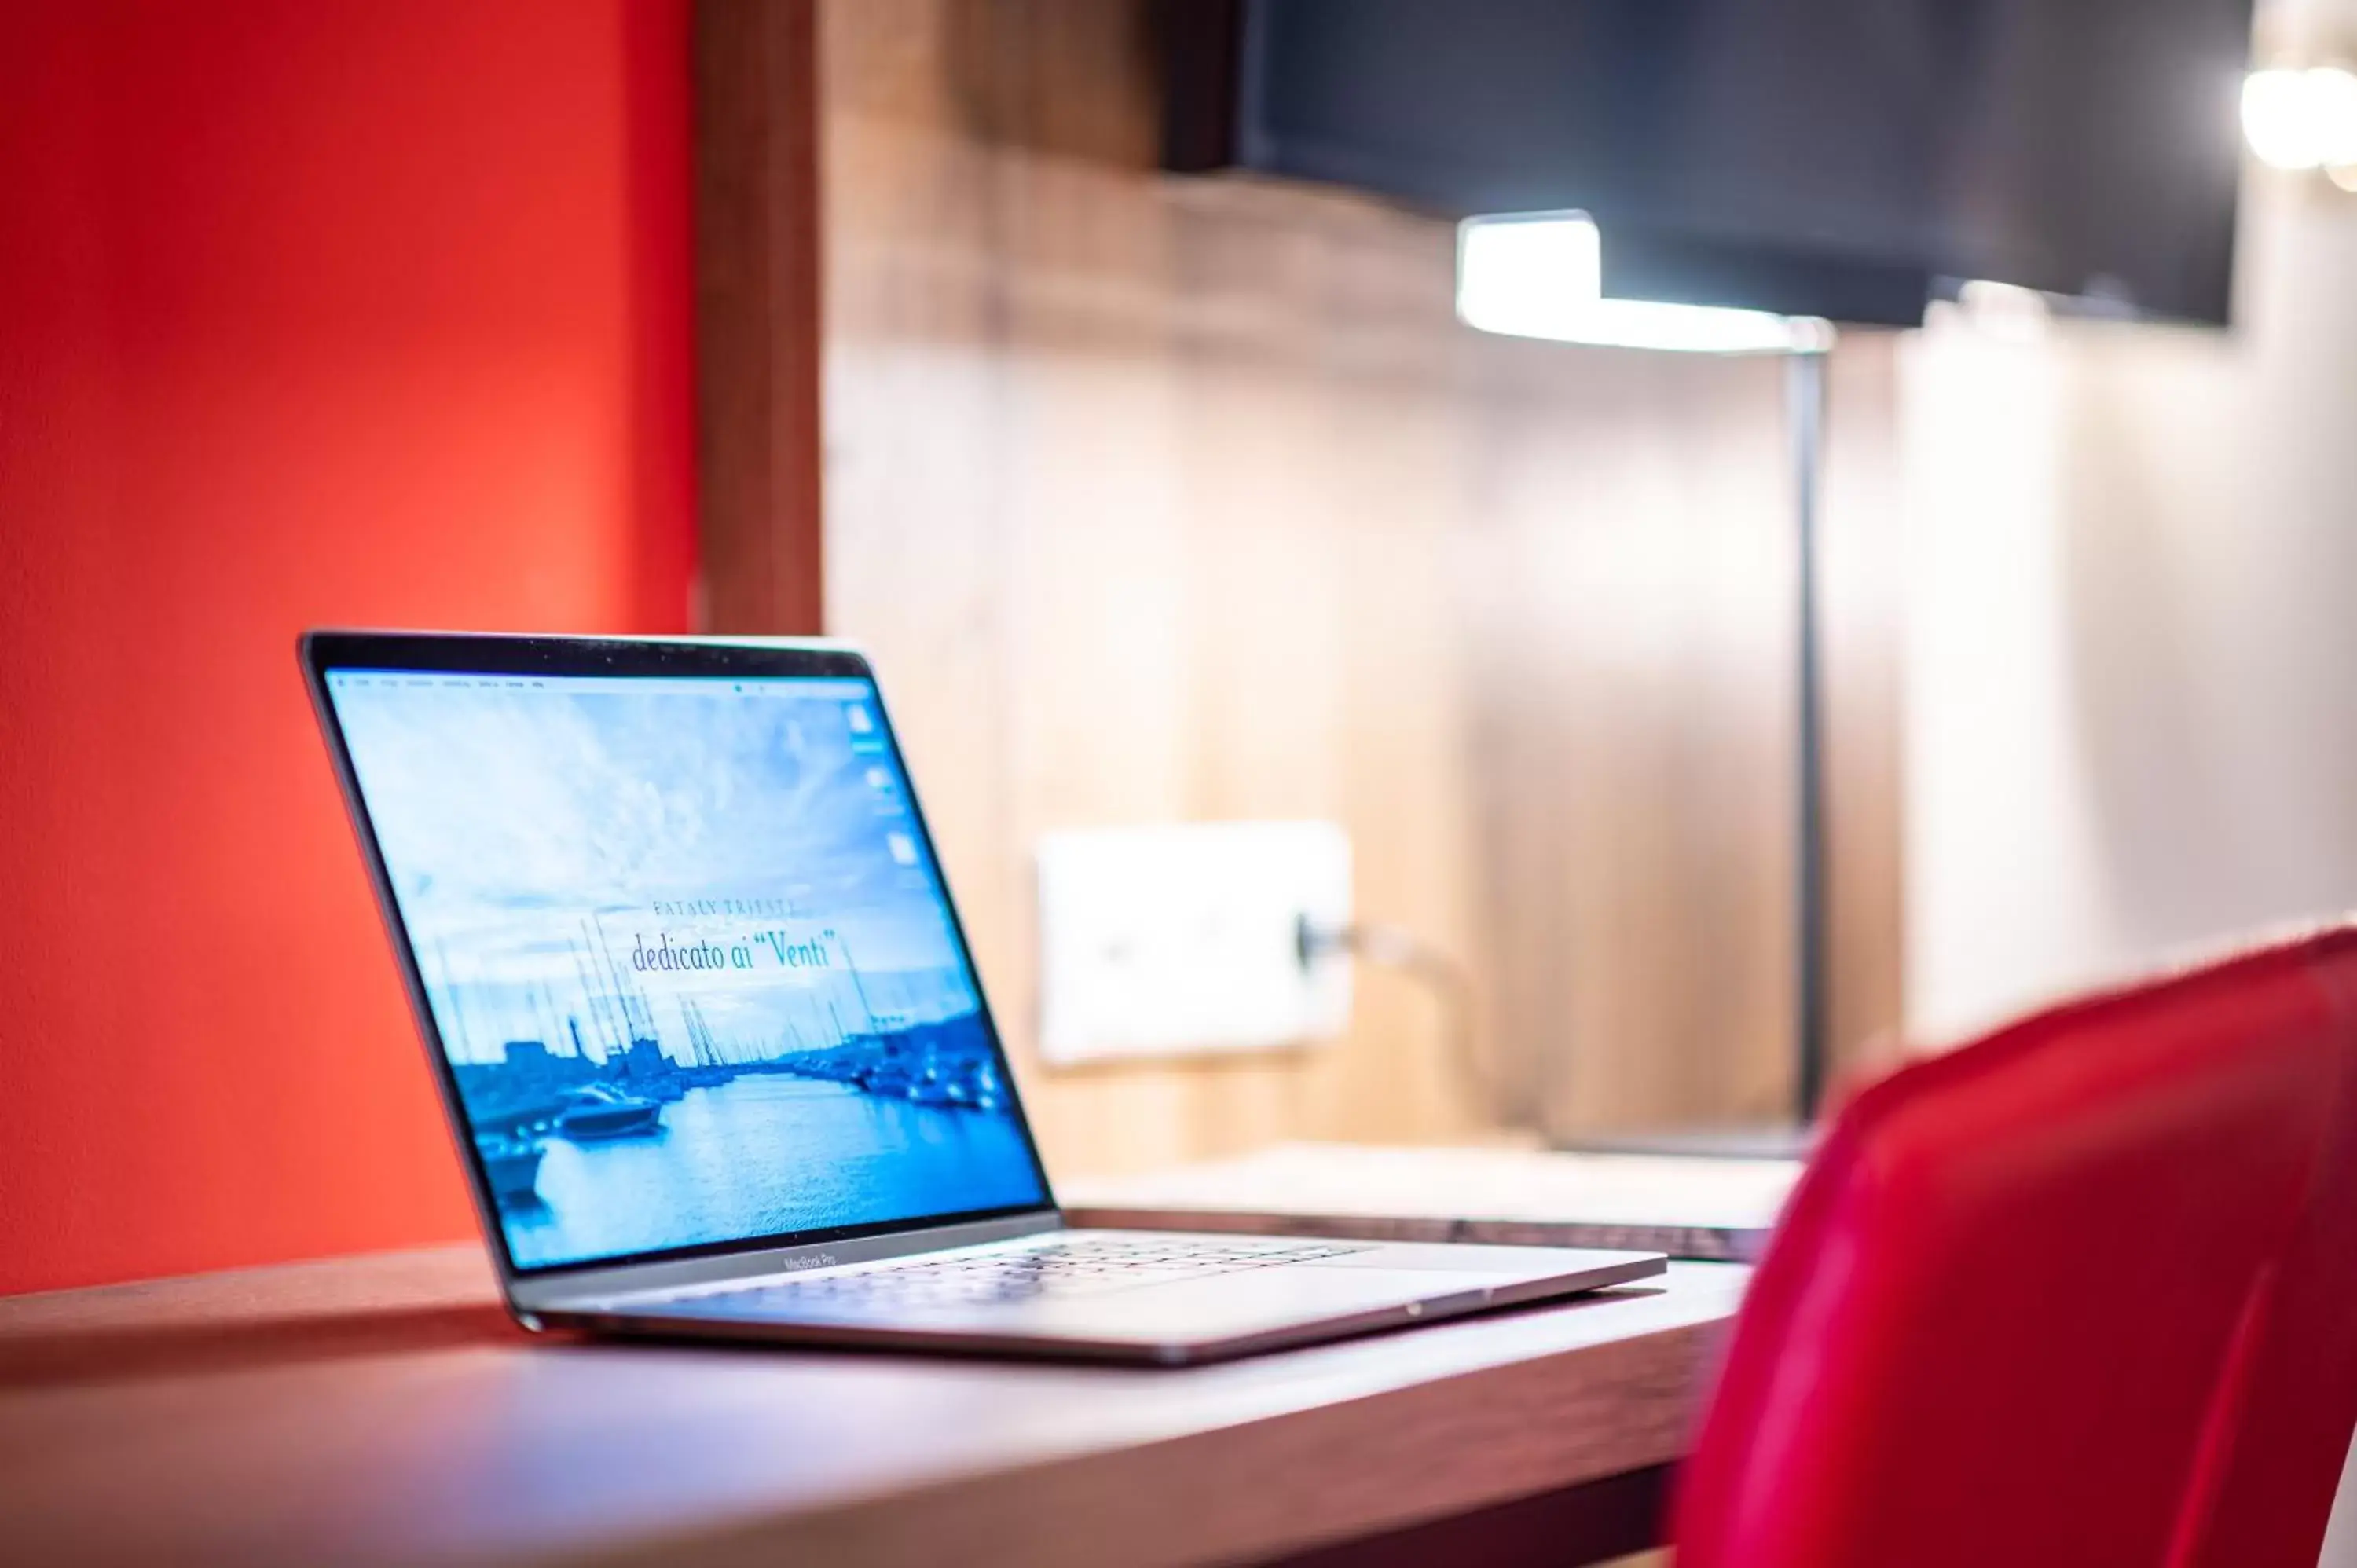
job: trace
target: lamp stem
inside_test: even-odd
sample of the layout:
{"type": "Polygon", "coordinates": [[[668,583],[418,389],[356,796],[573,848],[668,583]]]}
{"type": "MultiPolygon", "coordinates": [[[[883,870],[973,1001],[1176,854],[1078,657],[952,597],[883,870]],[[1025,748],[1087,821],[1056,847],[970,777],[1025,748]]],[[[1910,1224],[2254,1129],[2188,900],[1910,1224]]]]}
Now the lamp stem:
{"type": "Polygon", "coordinates": [[[1784,387],[1794,510],[1796,561],[1796,798],[1794,889],[1795,942],[1795,1115],[1800,1127],[1806,1129],[1817,1116],[1829,1071],[1829,910],[1824,704],[1822,693],[1821,596],[1818,557],[1826,407],[1826,353],[1812,349],[1788,354],[1784,387]]]}

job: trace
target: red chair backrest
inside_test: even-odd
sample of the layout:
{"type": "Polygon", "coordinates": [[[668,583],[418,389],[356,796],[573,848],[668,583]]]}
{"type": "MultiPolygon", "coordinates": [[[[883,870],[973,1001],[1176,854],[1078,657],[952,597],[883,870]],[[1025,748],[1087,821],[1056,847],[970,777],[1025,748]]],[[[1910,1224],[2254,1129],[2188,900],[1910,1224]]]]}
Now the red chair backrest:
{"type": "Polygon", "coordinates": [[[1760,1263],[1680,1490],[1676,1534],[1679,1568],[1908,1568],[2163,1563],[2171,1550],[2222,1372],[2261,1281],[2298,1222],[2338,1077],[2335,1009],[2304,948],[2281,948],[2046,1012],[1869,1087],[1837,1117],[1760,1263]]]}
{"type": "Polygon", "coordinates": [[[2336,1105],[2302,1219],[2284,1256],[2266,1276],[2213,1413],[2177,1562],[2191,1568],[2316,1568],[2357,1414],[2357,927],[2345,927],[2313,940],[2314,961],[2344,1020],[2342,1069],[2336,1105]]]}

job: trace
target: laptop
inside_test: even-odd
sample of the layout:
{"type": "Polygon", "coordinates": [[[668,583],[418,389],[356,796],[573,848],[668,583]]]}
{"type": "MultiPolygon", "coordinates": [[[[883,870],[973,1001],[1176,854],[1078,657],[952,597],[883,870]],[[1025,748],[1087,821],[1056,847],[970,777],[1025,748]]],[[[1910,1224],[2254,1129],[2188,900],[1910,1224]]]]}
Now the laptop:
{"type": "Polygon", "coordinates": [[[858,652],[823,640],[657,640],[317,631],[302,639],[301,657],[511,1312],[527,1327],[1188,1363],[1589,1291],[1663,1273],[1658,1253],[1078,1229],[1060,1216],[872,671],[858,652]]]}

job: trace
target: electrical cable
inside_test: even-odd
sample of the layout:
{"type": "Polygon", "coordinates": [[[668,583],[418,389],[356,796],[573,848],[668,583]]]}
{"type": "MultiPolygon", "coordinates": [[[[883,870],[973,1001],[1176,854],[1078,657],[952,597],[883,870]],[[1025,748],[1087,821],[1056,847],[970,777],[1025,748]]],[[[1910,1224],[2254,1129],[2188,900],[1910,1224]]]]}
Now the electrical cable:
{"type": "Polygon", "coordinates": [[[1501,1124],[1508,1121],[1496,1077],[1479,1047],[1474,987],[1469,968],[1446,950],[1408,929],[1390,925],[1356,922],[1340,927],[1319,927],[1305,915],[1297,924],[1297,951],[1305,971],[1326,955],[1344,954],[1422,984],[1441,1006],[1447,1056],[1466,1096],[1484,1119],[1501,1124]]]}

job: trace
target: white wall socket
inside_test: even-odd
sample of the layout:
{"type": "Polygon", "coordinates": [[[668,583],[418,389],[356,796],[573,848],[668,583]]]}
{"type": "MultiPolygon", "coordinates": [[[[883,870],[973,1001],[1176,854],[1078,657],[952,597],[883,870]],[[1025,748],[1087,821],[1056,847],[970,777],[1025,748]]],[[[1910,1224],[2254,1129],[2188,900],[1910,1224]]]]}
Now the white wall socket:
{"type": "Polygon", "coordinates": [[[1049,1063],[1068,1064],[1125,1057],[1263,1048],[1338,1035],[1348,1026],[1351,970],[1347,956],[1330,952],[1302,962],[1298,933],[1306,918],[1316,929],[1339,930],[1351,918],[1351,869],[1349,837],[1330,822],[1211,823],[1058,832],[1042,836],[1039,848],[1041,1052],[1049,1063]]]}

